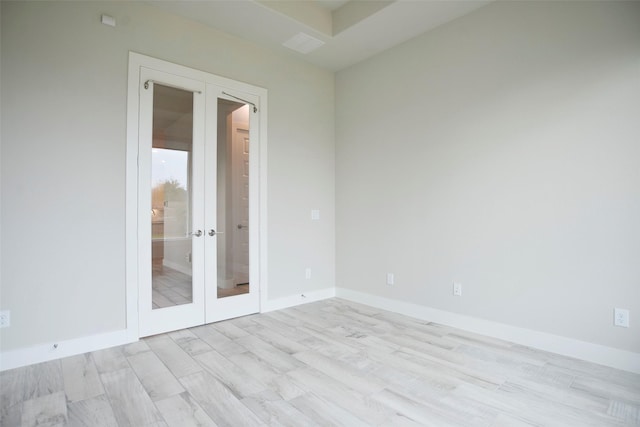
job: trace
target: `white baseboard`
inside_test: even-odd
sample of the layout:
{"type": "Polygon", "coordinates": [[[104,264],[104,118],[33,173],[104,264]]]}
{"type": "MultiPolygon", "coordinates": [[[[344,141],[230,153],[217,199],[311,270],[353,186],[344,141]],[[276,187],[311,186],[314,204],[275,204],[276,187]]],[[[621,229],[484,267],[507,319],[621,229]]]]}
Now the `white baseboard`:
{"type": "MultiPolygon", "coordinates": [[[[331,298],[336,296],[344,299],[417,318],[509,341],[523,345],[640,374],[640,354],[537,331],[526,329],[491,321],[373,295],[343,288],[335,288],[331,287],[275,299],[263,301],[260,312],[267,312],[331,298]]],[[[130,343],[137,340],[126,330],[112,332],[25,348],[0,352],[0,371],[11,369],[130,343]]]]}
{"type": "MultiPolygon", "coordinates": [[[[136,337],[126,330],[122,330],[63,341],[52,342],[24,348],[0,352],[0,371],[7,370],[66,357],[104,349],[137,341],[136,337]]],[[[271,300],[267,300],[262,303],[261,312],[271,311],[330,298],[335,296],[335,288],[332,287],[271,300]]]]}
{"type": "Polygon", "coordinates": [[[48,361],[61,358],[103,349],[137,341],[132,339],[127,330],[117,331],[62,341],[47,343],[25,348],[0,352],[0,371],[6,370],[48,361]]]}
{"type": "Polygon", "coordinates": [[[191,269],[184,266],[178,263],[170,261],[166,259],[163,259],[163,266],[170,268],[184,274],[188,276],[192,276],[192,272],[191,269]]]}
{"type": "Polygon", "coordinates": [[[306,292],[276,299],[263,301],[261,305],[261,312],[268,312],[299,305],[335,297],[336,293],[334,287],[333,287],[307,292],[306,292]]]}
{"type": "Polygon", "coordinates": [[[534,348],[599,364],[640,374],[640,354],[565,337],[491,321],[396,300],[342,288],[336,288],[335,293],[337,297],[378,308],[425,320],[512,342],[534,348]]]}

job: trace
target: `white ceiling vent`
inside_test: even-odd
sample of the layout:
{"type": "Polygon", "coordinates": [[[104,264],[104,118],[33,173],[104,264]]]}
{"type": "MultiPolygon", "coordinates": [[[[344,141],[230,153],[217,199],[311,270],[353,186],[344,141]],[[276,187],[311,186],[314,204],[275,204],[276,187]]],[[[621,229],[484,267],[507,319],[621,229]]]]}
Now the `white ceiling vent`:
{"type": "Polygon", "coordinates": [[[324,42],[309,35],[304,33],[300,32],[282,44],[286,47],[301,53],[305,54],[309,53],[325,44],[324,42]]]}

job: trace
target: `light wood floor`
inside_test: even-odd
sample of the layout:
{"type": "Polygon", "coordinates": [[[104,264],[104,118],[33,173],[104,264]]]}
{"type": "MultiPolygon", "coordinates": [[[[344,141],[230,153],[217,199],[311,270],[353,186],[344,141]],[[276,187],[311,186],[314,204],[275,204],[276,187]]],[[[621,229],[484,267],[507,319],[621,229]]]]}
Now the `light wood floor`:
{"type": "Polygon", "coordinates": [[[633,374],[548,353],[336,299],[332,299],[270,313],[255,315],[153,337],[132,344],[4,372],[0,375],[2,426],[66,425],[71,426],[254,426],[258,425],[313,426],[609,426],[640,425],[640,375],[633,374]]]}

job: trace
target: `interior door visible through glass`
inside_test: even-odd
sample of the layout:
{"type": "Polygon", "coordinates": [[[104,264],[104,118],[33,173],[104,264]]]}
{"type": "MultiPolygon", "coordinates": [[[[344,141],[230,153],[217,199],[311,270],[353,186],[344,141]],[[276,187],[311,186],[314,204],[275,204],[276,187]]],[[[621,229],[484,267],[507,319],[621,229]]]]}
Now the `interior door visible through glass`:
{"type": "Polygon", "coordinates": [[[192,165],[193,143],[193,92],[156,84],[153,87],[153,119],[151,169],[151,174],[152,280],[152,309],[193,303],[192,244],[191,232],[192,226],[192,165]]]}
{"type": "Polygon", "coordinates": [[[243,103],[218,98],[217,137],[217,224],[218,228],[217,241],[217,298],[223,298],[250,293],[249,268],[249,163],[249,107],[243,103]]]}

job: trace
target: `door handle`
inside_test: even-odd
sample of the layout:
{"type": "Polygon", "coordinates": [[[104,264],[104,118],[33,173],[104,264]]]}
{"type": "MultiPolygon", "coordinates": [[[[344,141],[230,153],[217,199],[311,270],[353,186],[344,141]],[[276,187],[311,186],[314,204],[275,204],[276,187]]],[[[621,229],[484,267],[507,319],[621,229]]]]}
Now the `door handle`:
{"type": "Polygon", "coordinates": [[[248,228],[248,226],[240,224],[238,224],[237,226],[237,230],[238,228],[239,230],[248,228]]]}
{"type": "Polygon", "coordinates": [[[195,232],[190,233],[190,235],[197,237],[203,236],[201,235],[203,234],[201,230],[198,230],[195,232]]]}
{"type": "Polygon", "coordinates": [[[224,234],[224,232],[218,232],[220,231],[216,232],[214,229],[210,229],[208,233],[210,237],[211,236],[215,236],[217,234],[224,234]]]}

